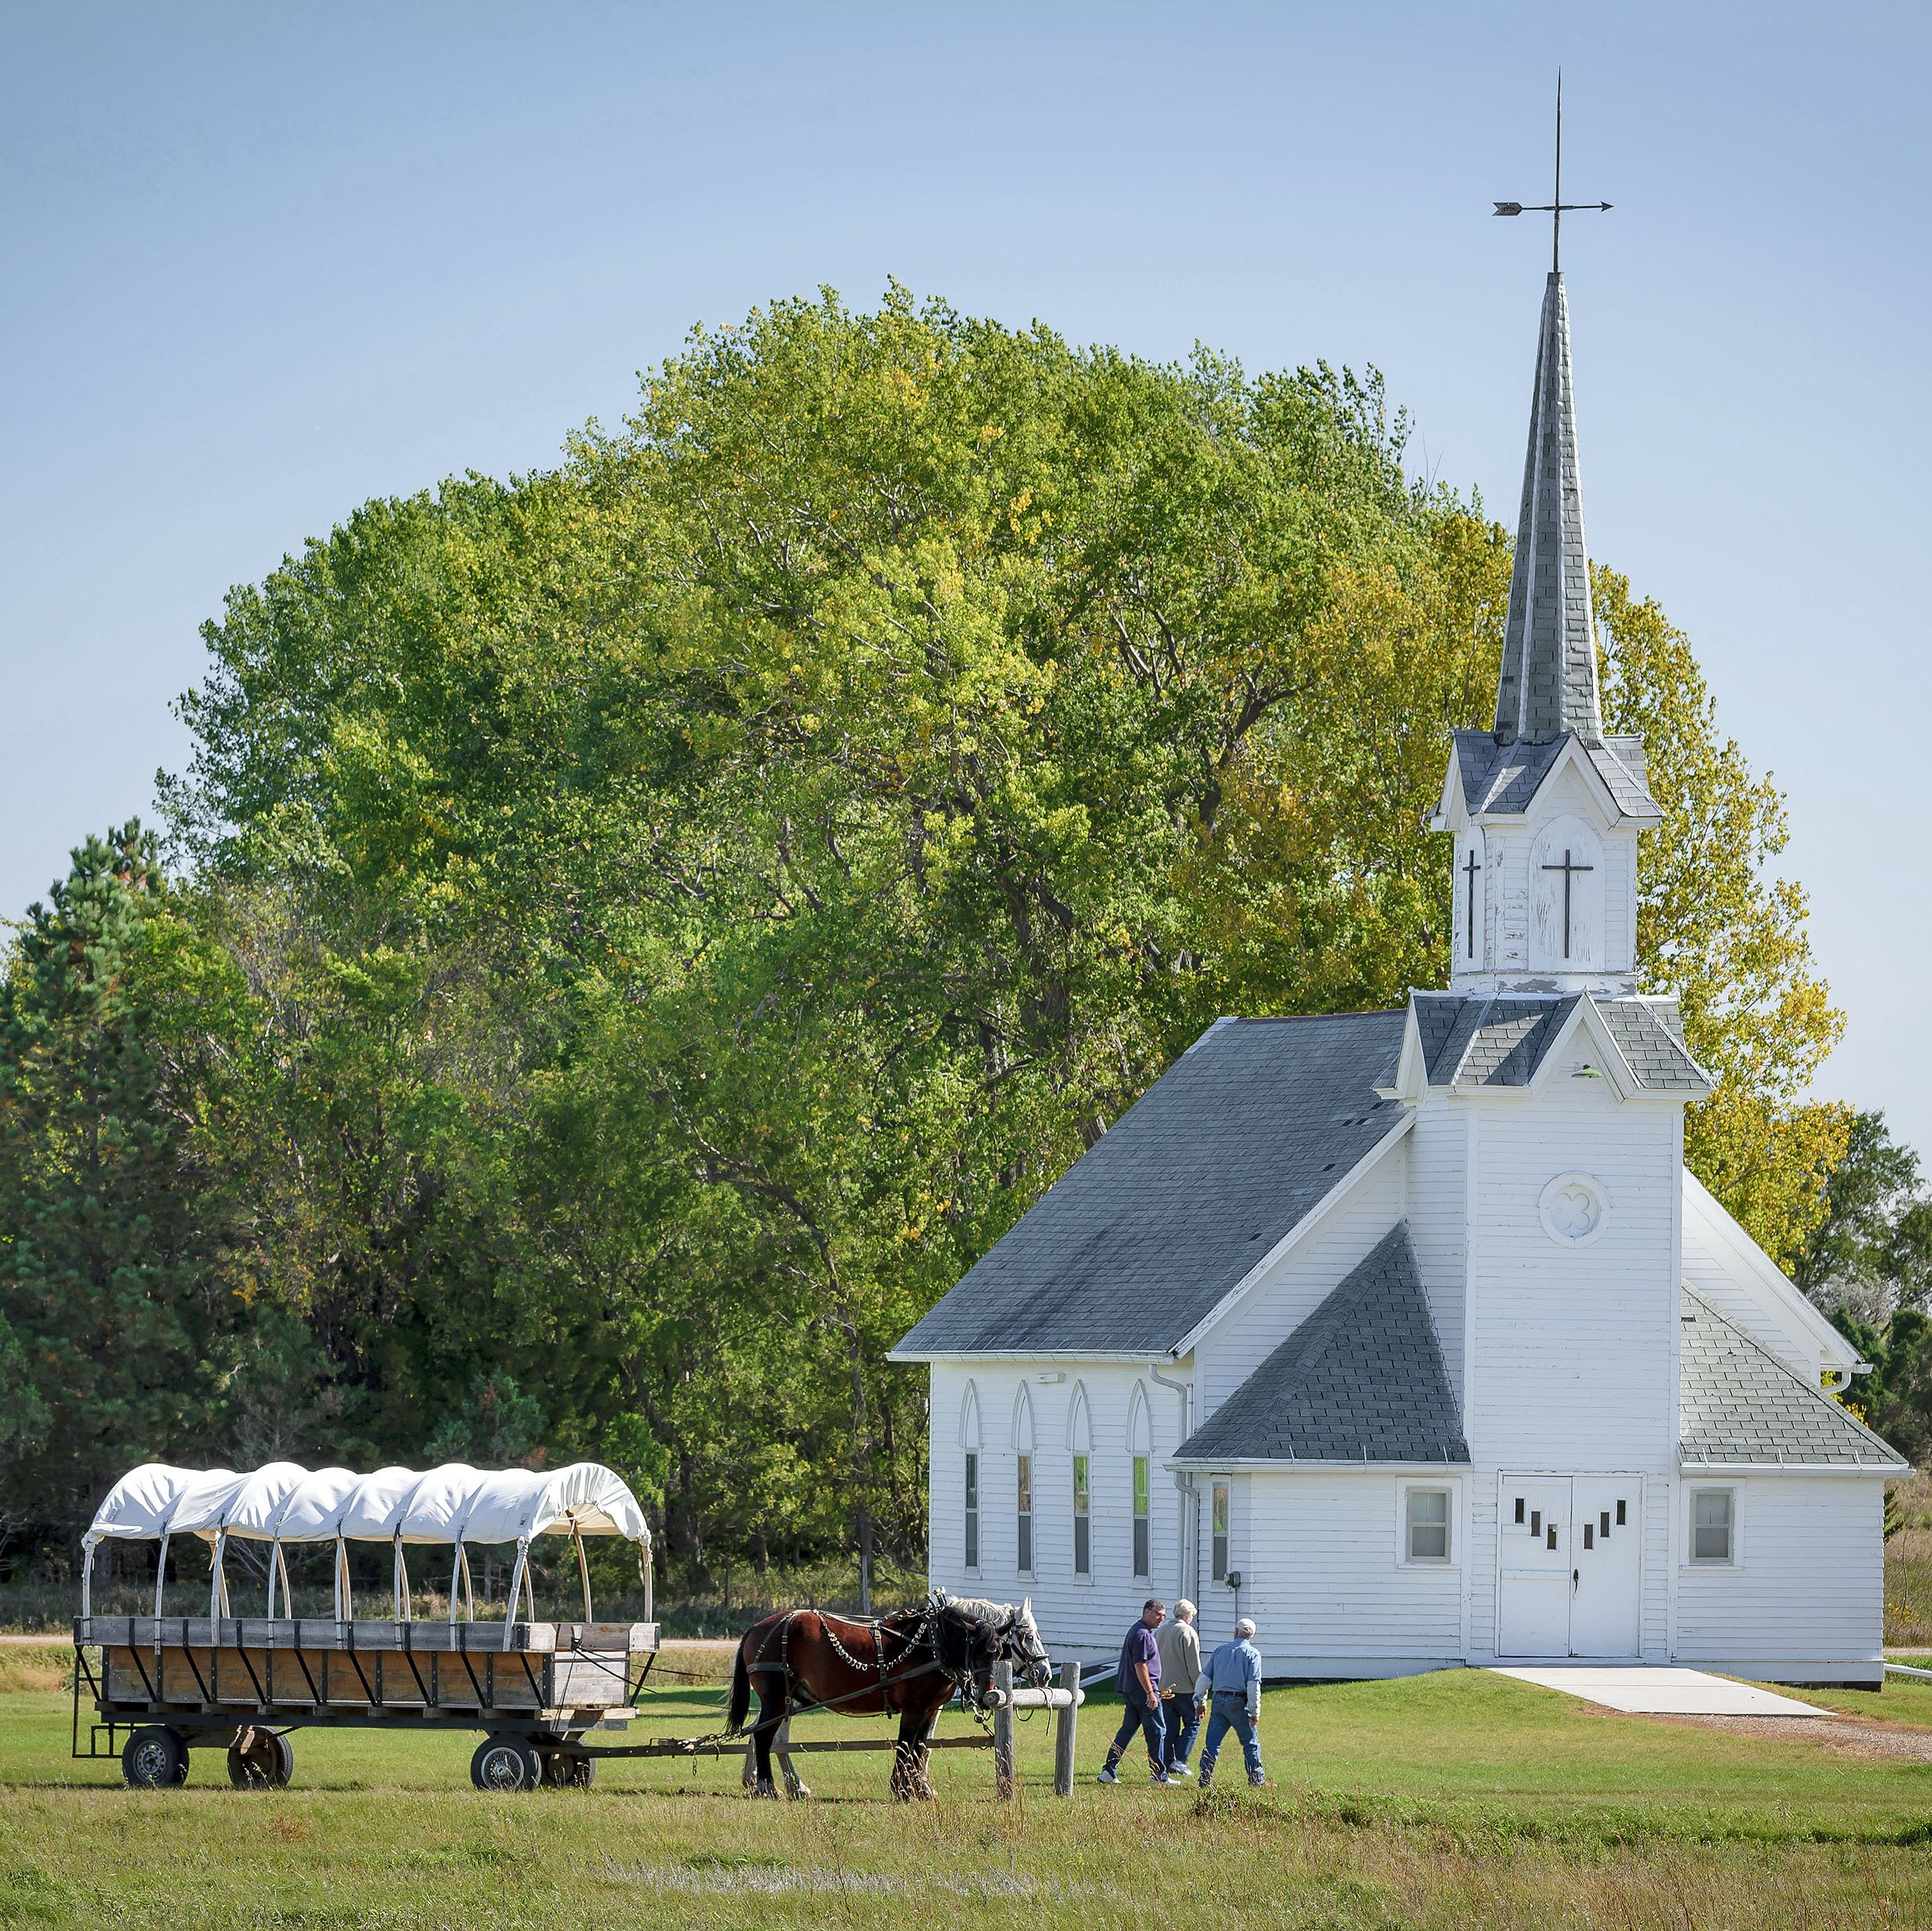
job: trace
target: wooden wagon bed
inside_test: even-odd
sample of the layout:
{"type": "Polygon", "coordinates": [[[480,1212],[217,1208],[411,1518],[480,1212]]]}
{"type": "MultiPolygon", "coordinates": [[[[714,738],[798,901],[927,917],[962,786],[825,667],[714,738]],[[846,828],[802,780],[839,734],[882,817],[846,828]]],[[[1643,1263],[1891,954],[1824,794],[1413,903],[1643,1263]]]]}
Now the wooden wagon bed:
{"type": "Polygon", "coordinates": [[[94,1690],[100,1715],[128,1721],[185,1712],[313,1720],[317,1716],[448,1712],[471,1724],[499,1715],[538,1718],[573,1731],[607,1720],[613,1710],[628,1712],[636,1658],[649,1658],[659,1645],[656,1623],[516,1623],[506,1633],[501,1623],[362,1620],[96,1617],[76,1620],[76,1648],[99,1648],[101,1661],[94,1690]]]}

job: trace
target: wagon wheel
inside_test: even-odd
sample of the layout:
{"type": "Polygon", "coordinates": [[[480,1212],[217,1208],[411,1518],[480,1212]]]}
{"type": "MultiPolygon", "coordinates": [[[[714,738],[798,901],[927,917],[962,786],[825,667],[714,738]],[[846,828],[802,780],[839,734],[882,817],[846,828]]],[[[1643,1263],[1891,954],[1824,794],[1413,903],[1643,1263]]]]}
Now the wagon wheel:
{"type": "Polygon", "coordinates": [[[124,1780],[132,1788],[172,1788],[184,1783],[188,1775],[189,1754],[186,1742],[177,1733],[162,1726],[147,1726],[134,1731],[121,1752],[124,1780]]]}
{"type": "Polygon", "coordinates": [[[239,1731],[227,1751],[228,1772],[231,1784],[237,1789],[284,1788],[291,1782],[293,1767],[293,1745],[287,1737],[262,1726],[250,1726],[239,1731]]]}
{"type": "Polygon", "coordinates": [[[470,1769],[473,1784],[481,1790],[502,1792],[522,1791],[535,1786],[542,1775],[542,1763],[534,1749],[517,1737],[500,1734],[486,1737],[473,1753],[470,1769]]]}
{"type": "Polygon", "coordinates": [[[595,1760],[568,1751],[549,1750],[542,1753],[544,1785],[555,1788],[589,1788],[594,1778],[595,1760]]]}

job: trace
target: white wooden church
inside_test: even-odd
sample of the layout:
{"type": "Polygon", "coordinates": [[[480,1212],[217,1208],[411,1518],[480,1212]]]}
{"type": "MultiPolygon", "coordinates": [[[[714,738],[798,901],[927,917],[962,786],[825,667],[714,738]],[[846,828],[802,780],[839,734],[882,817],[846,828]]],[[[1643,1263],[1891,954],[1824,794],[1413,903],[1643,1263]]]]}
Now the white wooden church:
{"type": "Polygon", "coordinates": [[[1502,1659],[1675,1659],[1765,1679],[1879,1683],[1884,1486],[1905,1464],[1828,1393],[1864,1364],[1682,1164],[1684,1108],[1711,1085],[1684,1045],[1674,1004],[1636,989],[1637,841],[1658,821],[1641,741],[1601,730],[1563,283],[1552,272],[1544,296],[1525,485],[1494,730],[1456,734],[1433,825],[1453,840],[1455,935],[1451,989],[1413,993],[1405,1010],[1289,1019],[1220,1019],[899,1344],[894,1358],[930,1364],[931,1579],[967,1593],[1031,1599],[1056,1651],[1111,1655],[1146,1596],[1193,1597],[1210,1642],[1251,1614],[1271,1677],[1365,1677],[1502,1659]]]}

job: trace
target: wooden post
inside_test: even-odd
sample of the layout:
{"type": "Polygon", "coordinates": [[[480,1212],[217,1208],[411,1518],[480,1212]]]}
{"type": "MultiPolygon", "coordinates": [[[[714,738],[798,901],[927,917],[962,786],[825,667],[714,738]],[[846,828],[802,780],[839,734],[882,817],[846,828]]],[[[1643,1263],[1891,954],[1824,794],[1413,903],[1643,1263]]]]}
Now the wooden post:
{"type": "Polygon", "coordinates": [[[789,1752],[789,1713],[781,1722],[773,1741],[773,1753],[780,1768],[788,1798],[794,1800],[809,1797],[811,1794],[797,1773],[789,1752]]]}
{"type": "Polygon", "coordinates": [[[1066,1707],[1058,1713],[1059,1720],[1055,1740],[1054,1792],[1058,1797],[1070,1797],[1074,1785],[1077,1745],[1077,1722],[1081,1683],[1080,1665],[1076,1662],[1063,1663],[1060,1674],[1061,1687],[1069,1694],[1066,1707]]]}
{"type": "Polygon", "coordinates": [[[1011,1702],[1013,1679],[1013,1666],[1008,1660],[995,1663],[992,1674],[993,1688],[1002,1694],[1002,1700],[993,1716],[993,1749],[996,1777],[996,1797],[1009,1800],[1015,1795],[1014,1720],[1011,1702]]]}

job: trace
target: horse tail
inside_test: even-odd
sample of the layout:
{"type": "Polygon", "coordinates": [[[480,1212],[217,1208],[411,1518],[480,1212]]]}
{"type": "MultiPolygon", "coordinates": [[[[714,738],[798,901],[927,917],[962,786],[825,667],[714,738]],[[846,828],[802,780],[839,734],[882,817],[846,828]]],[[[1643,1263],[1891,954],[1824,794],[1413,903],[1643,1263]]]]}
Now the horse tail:
{"type": "Polygon", "coordinates": [[[748,1634],[741,1642],[735,1658],[731,1694],[727,1715],[727,1728],[735,1732],[741,1728],[748,1712],[751,1694],[751,1681],[745,1651],[751,1638],[748,1634]]]}

